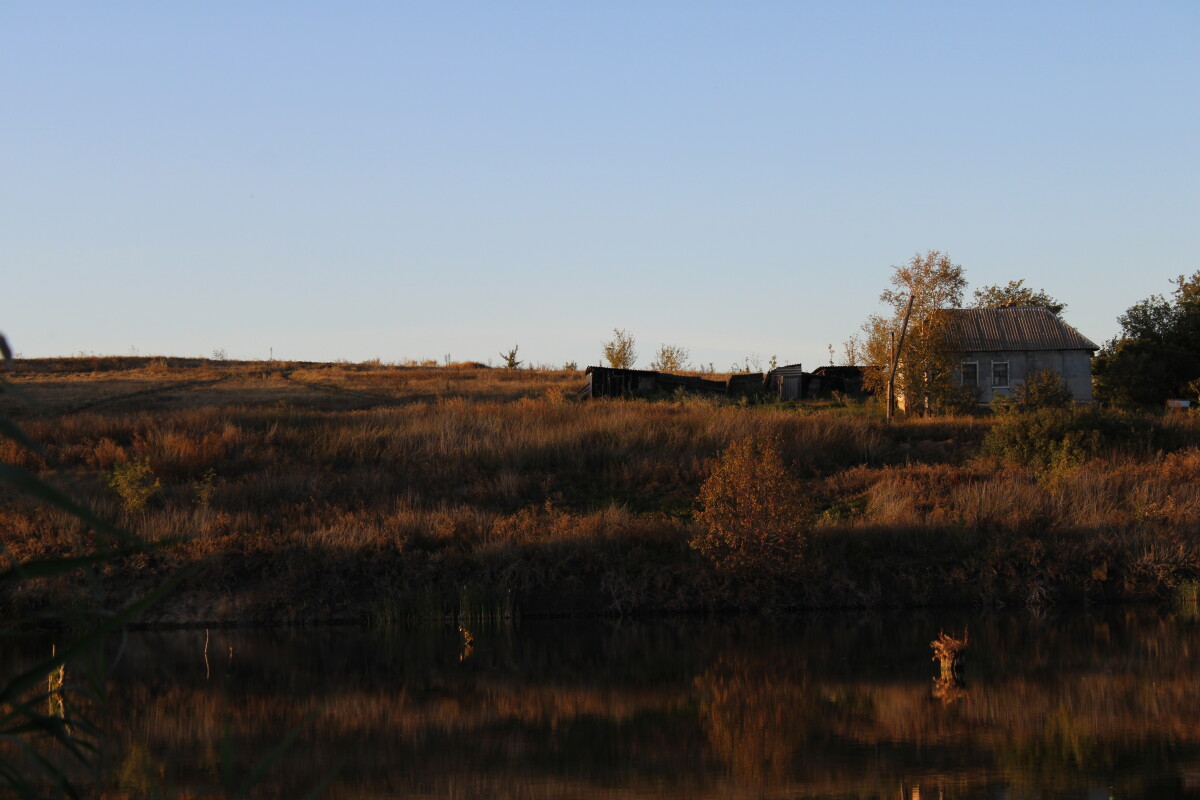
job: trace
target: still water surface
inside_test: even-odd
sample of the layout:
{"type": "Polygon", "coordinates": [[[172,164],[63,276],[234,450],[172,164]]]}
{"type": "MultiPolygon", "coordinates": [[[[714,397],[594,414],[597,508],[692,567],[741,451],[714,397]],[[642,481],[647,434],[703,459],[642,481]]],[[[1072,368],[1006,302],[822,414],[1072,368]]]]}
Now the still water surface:
{"type": "Polygon", "coordinates": [[[105,717],[110,783],[132,792],[197,791],[215,784],[225,758],[243,775],[292,730],[298,739],[257,785],[262,796],[293,797],[332,774],[326,798],[595,798],[628,797],[709,798],[1200,798],[1200,625],[1193,614],[1145,608],[1081,612],[966,614],[943,612],[820,615],[769,621],[554,622],[471,628],[472,645],[453,626],[384,632],[350,628],[277,631],[209,631],[198,631],[132,634],[112,675],[105,717]],[[942,631],[970,634],[960,682],[940,681],[929,643],[942,631]]]}

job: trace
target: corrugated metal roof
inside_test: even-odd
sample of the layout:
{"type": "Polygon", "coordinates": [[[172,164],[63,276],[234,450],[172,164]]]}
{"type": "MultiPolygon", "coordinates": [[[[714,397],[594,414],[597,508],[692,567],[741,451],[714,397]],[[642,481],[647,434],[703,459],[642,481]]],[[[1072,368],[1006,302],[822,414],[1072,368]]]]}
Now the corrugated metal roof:
{"type": "Polygon", "coordinates": [[[627,368],[618,368],[599,366],[588,366],[585,371],[585,376],[594,372],[601,372],[618,373],[651,377],[658,376],[658,371],[627,368]]]}
{"type": "Polygon", "coordinates": [[[780,366],[768,372],[768,376],[783,375],[796,375],[803,374],[802,364],[798,363],[780,366]]]}
{"type": "Polygon", "coordinates": [[[857,376],[863,371],[864,367],[853,365],[823,365],[814,369],[812,374],[817,375],[826,375],[857,376]]]}
{"type": "Polygon", "coordinates": [[[1027,350],[1098,350],[1098,346],[1047,309],[1039,307],[1015,307],[964,309],[953,309],[954,320],[949,335],[955,348],[965,352],[980,351],[1027,350]]]}

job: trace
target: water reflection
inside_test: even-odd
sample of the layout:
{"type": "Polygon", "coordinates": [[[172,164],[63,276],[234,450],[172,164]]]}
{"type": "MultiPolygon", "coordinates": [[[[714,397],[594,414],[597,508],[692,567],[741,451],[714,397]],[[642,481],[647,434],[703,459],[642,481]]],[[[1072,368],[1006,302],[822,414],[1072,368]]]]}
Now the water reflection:
{"type": "Polygon", "coordinates": [[[298,740],[258,788],[266,796],[297,796],[339,765],[326,797],[703,797],[976,798],[1200,797],[1200,679],[1194,666],[1200,633],[1196,622],[1146,608],[1060,616],[911,614],[815,616],[772,622],[528,623],[512,628],[456,627],[382,633],[345,628],[295,631],[208,631],[200,631],[134,634],[110,682],[104,785],[147,795],[164,786],[184,794],[220,784],[223,771],[243,775],[290,730],[299,729],[298,740]],[[929,645],[941,630],[966,630],[971,638],[956,681],[944,686],[929,645]]]}

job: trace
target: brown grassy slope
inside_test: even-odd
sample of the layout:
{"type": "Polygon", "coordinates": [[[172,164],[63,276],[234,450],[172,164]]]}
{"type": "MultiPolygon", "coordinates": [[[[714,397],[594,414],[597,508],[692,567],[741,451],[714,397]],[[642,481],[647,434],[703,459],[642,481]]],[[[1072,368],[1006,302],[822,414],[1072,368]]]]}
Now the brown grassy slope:
{"type": "MultiPolygon", "coordinates": [[[[889,428],[866,407],[742,405],[706,399],[573,402],[567,399],[582,383],[581,373],[344,364],[236,363],[160,359],[23,362],[12,380],[30,402],[6,408],[45,449],[53,468],[9,443],[0,444],[0,458],[40,471],[79,494],[104,514],[154,539],[179,539],[179,544],[110,569],[106,586],[116,599],[134,596],[186,564],[203,566],[157,614],[167,622],[392,618],[474,609],[491,613],[643,612],[731,607],[1042,601],[1085,592],[1102,597],[1146,597],[1200,575],[1196,474],[1200,455],[1195,449],[1135,460],[1114,457],[1042,477],[978,456],[978,443],[991,423],[984,417],[913,419],[889,428]],[[789,467],[802,480],[812,514],[806,565],[790,580],[763,585],[724,578],[687,544],[697,531],[691,511],[711,458],[734,441],[756,434],[778,435],[789,467]],[[127,513],[106,481],[116,465],[146,459],[163,486],[144,509],[127,513]]],[[[13,496],[0,509],[10,561],[66,552],[81,546],[74,521],[13,496]]],[[[82,586],[55,584],[19,596],[28,605],[81,596],[82,586]]],[[[1177,423],[1195,436],[1194,420],[1177,423]]]]}

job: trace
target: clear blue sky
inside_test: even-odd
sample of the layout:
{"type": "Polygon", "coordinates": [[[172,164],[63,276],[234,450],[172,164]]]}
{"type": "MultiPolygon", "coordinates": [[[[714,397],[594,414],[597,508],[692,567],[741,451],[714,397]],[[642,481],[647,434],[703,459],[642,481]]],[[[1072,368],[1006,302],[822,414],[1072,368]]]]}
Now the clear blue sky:
{"type": "Polygon", "coordinates": [[[481,3],[10,2],[0,3],[0,328],[25,357],[76,353],[206,355],[221,347],[233,358],[348,359],[493,359],[516,343],[533,363],[599,363],[601,344],[617,326],[636,335],[643,366],[661,342],[688,346],[694,361],[724,368],[750,354],[816,367],[873,312],[894,265],[927,248],[948,251],[974,286],[1020,278],[1069,303],[1066,319],[1099,343],[1117,332],[1116,316],[1139,299],[1170,290],[1169,277],[1200,269],[1200,18],[1199,2],[609,2],[481,3]]]}

